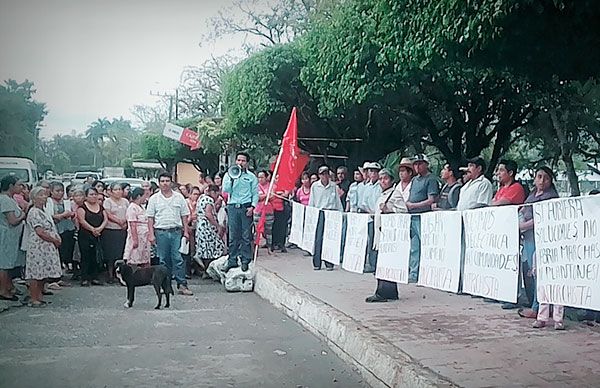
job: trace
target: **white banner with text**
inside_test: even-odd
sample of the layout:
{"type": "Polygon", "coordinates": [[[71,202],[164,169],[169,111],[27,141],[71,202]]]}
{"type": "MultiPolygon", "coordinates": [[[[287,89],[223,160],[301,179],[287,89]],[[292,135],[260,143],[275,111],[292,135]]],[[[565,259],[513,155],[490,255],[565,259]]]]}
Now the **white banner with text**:
{"type": "Polygon", "coordinates": [[[600,265],[600,196],[588,196],[590,197],[567,198],[538,202],[533,205],[536,250],[535,261],[537,280],[537,296],[539,303],[548,303],[596,310],[600,310],[600,283],[599,279],[600,265]]]}
{"type": "Polygon", "coordinates": [[[347,213],[347,225],[342,268],[351,272],[359,273],[363,273],[365,261],[368,238],[368,223],[371,217],[369,214],[355,213],[347,213]]]}
{"type": "Polygon", "coordinates": [[[502,206],[463,211],[465,248],[463,274],[463,292],[470,294],[507,302],[516,303],[517,299],[519,264],[519,231],[517,206],[502,206]]]}
{"type": "Polygon", "coordinates": [[[456,293],[459,291],[459,284],[461,268],[461,257],[462,217],[460,212],[452,211],[438,211],[421,214],[421,251],[418,283],[419,285],[456,293]]]}
{"type": "Polygon", "coordinates": [[[337,265],[341,264],[341,246],[343,222],[344,213],[337,211],[324,210],[324,231],[321,258],[324,261],[337,265]]]}
{"type": "Polygon", "coordinates": [[[292,202],[292,216],[290,232],[289,238],[289,242],[295,244],[299,246],[302,245],[303,228],[304,222],[305,207],[301,204],[297,202],[292,202]]]}
{"type": "Polygon", "coordinates": [[[302,243],[300,248],[306,251],[312,255],[314,252],[314,248],[315,238],[319,216],[320,210],[314,207],[306,206],[305,209],[304,223],[303,228],[302,243]]]}
{"type": "Polygon", "coordinates": [[[376,273],[376,278],[395,282],[399,283],[408,284],[408,277],[410,250],[410,235],[411,215],[407,214],[381,214],[381,232],[378,244],[378,251],[376,273]]]}

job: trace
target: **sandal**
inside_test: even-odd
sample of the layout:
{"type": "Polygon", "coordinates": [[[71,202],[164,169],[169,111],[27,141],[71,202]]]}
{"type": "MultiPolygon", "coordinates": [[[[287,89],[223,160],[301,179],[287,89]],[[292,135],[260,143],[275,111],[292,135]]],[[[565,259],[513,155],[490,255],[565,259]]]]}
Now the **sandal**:
{"type": "Polygon", "coordinates": [[[59,284],[58,282],[53,282],[48,284],[47,288],[53,290],[61,290],[62,288],[59,284]]]}
{"type": "Polygon", "coordinates": [[[71,283],[70,285],[69,283],[62,280],[60,280],[60,281],[56,283],[61,287],[71,287],[71,283]]]}
{"type": "Polygon", "coordinates": [[[536,320],[532,326],[534,328],[542,328],[546,326],[546,321],[536,320]]]}
{"type": "Polygon", "coordinates": [[[26,305],[29,307],[34,308],[41,308],[46,307],[47,304],[43,302],[30,302],[26,305]]]}

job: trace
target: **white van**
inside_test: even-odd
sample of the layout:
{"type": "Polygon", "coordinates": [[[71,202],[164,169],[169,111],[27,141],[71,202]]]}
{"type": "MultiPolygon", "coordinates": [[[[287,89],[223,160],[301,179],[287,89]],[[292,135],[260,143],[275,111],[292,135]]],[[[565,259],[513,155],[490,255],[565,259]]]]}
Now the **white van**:
{"type": "Polygon", "coordinates": [[[38,181],[37,168],[33,161],[27,158],[9,157],[0,157],[0,178],[9,175],[13,175],[29,185],[34,185],[38,181]]]}

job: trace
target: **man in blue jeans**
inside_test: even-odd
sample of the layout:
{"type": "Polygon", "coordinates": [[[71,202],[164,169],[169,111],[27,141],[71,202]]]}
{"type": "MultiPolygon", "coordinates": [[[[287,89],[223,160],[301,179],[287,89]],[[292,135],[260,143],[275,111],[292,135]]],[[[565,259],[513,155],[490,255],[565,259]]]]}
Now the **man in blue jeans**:
{"type": "Polygon", "coordinates": [[[168,173],[164,173],[159,176],[159,183],[160,191],[149,198],[147,209],[149,232],[149,240],[153,245],[156,244],[156,250],[161,264],[166,266],[171,274],[175,277],[180,294],[189,296],[194,295],[187,286],[187,281],[185,277],[184,261],[179,251],[182,235],[189,240],[188,217],[190,212],[186,201],[182,194],[173,191],[171,186],[173,181],[168,173]]]}
{"type": "Polygon", "coordinates": [[[227,206],[229,237],[229,256],[227,264],[223,267],[223,271],[227,272],[232,268],[238,267],[238,257],[241,261],[241,268],[244,272],[248,270],[248,266],[252,258],[252,251],[251,247],[252,235],[252,226],[254,209],[258,202],[258,179],[252,172],[248,171],[249,154],[242,152],[238,152],[236,156],[236,164],[241,168],[241,173],[239,177],[233,179],[228,173],[224,176],[222,190],[230,194],[227,206]]]}

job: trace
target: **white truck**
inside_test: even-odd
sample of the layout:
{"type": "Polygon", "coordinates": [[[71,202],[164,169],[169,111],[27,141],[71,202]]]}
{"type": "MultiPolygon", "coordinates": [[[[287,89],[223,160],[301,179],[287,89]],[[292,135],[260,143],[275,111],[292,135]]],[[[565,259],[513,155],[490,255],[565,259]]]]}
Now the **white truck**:
{"type": "Polygon", "coordinates": [[[102,172],[103,178],[124,178],[125,176],[125,171],[123,167],[103,167],[102,172]]]}

